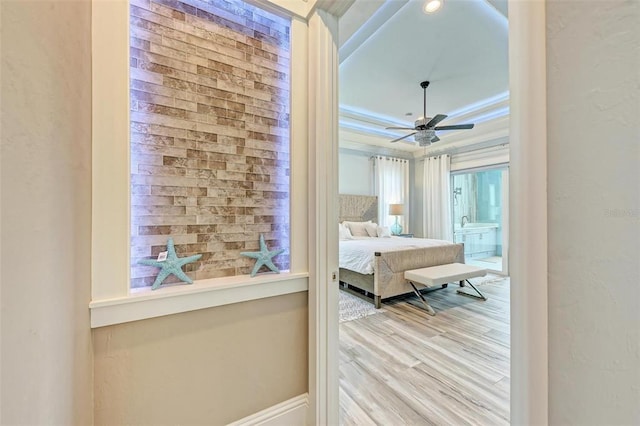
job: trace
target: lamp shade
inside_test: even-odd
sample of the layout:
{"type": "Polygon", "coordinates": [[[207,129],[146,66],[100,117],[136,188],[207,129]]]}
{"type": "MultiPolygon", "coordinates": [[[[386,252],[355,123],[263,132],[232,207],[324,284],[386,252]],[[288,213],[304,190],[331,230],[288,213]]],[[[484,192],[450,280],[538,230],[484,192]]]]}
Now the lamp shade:
{"type": "Polygon", "coordinates": [[[403,215],[403,204],[390,204],[389,207],[389,215],[403,215]]]}

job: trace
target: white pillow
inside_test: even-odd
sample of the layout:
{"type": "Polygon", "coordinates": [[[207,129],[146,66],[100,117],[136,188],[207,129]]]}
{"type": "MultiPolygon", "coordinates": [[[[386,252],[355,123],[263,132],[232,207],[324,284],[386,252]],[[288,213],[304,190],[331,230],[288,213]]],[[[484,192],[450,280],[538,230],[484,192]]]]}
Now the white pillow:
{"type": "Polygon", "coordinates": [[[371,223],[371,221],[363,222],[350,222],[346,221],[342,223],[351,231],[352,236],[362,236],[366,237],[370,235],[366,232],[366,225],[367,223],[371,223]]]}
{"type": "Polygon", "coordinates": [[[388,227],[379,226],[378,228],[377,226],[377,236],[383,238],[390,238],[391,236],[390,228],[388,227]]]}
{"type": "Polygon", "coordinates": [[[365,229],[369,237],[377,237],[377,231],[378,225],[375,223],[366,223],[365,225],[365,229]]]}
{"type": "Polygon", "coordinates": [[[349,228],[351,224],[362,224],[371,223],[372,221],[373,220],[369,220],[367,221],[345,221],[341,222],[342,224],[348,228],[349,228]]]}
{"type": "Polygon", "coordinates": [[[346,226],[341,223],[339,223],[339,240],[346,240],[353,239],[353,237],[351,234],[350,230],[346,226]]]}

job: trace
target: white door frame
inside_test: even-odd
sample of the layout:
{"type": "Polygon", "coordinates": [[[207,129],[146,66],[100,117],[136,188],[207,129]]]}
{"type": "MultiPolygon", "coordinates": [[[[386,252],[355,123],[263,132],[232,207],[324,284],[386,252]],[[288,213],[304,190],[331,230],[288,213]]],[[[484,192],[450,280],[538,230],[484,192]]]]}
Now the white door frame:
{"type": "MultiPolygon", "coordinates": [[[[539,425],[548,424],[547,212],[546,109],[546,49],[545,0],[509,1],[510,148],[509,252],[511,284],[511,423],[517,425],[532,424],[539,425]]],[[[310,19],[309,33],[310,149],[310,189],[310,215],[310,243],[315,244],[311,259],[312,266],[309,295],[310,349],[310,407],[309,424],[332,425],[338,423],[338,334],[337,311],[338,285],[330,285],[337,257],[337,231],[330,220],[337,220],[336,207],[338,106],[337,87],[338,63],[337,56],[337,20],[328,13],[310,19]]]]}
{"type": "Polygon", "coordinates": [[[308,19],[309,121],[309,277],[309,402],[308,425],[338,425],[338,255],[337,251],[338,243],[338,86],[338,19],[323,9],[316,9],[308,19]]]}
{"type": "Polygon", "coordinates": [[[539,425],[548,424],[548,321],[547,298],[547,219],[546,62],[546,25],[544,0],[509,0],[510,150],[509,189],[509,267],[511,282],[511,422],[515,425],[527,424],[539,425]]]}

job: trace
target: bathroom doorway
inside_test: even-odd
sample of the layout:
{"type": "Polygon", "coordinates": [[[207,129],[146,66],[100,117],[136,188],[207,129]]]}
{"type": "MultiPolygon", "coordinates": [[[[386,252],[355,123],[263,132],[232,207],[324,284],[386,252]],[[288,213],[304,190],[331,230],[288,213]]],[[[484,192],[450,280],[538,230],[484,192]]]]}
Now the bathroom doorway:
{"type": "Polygon", "coordinates": [[[453,228],[454,242],[459,243],[464,243],[465,263],[482,267],[492,272],[504,275],[508,274],[508,166],[502,165],[473,169],[469,169],[456,172],[451,174],[453,228]]]}

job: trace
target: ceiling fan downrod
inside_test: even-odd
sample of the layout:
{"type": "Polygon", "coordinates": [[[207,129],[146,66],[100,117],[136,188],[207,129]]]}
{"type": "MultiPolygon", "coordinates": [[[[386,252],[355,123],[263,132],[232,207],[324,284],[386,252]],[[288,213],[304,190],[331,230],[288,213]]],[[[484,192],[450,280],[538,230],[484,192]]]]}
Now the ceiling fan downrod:
{"type": "Polygon", "coordinates": [[[427,119],[426,112],[426,88],[429,86],[430,82],[428,81],[424,81],[420,83],[420,85],[423,89],[423,118],[425,121],[425,125],[426,123],[426,117],[427,119]]]}

